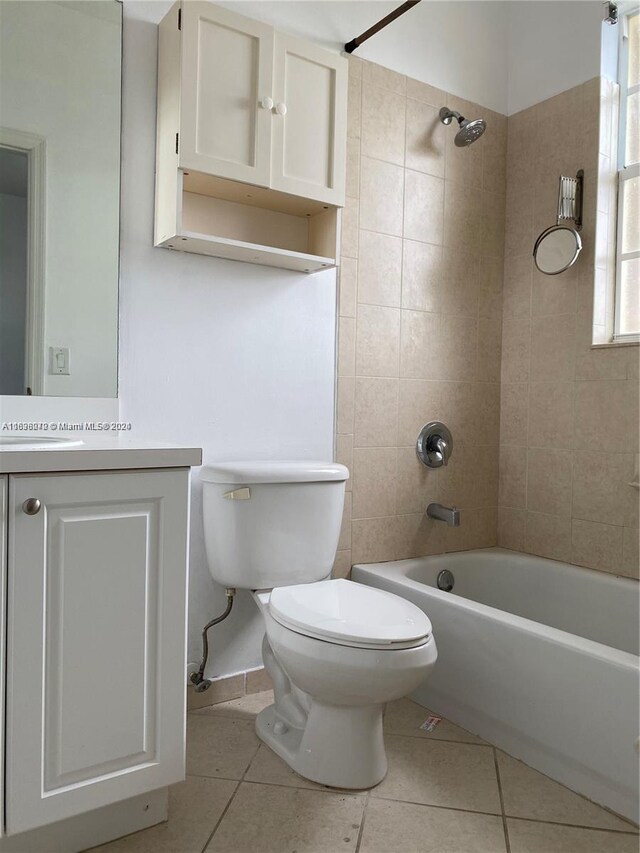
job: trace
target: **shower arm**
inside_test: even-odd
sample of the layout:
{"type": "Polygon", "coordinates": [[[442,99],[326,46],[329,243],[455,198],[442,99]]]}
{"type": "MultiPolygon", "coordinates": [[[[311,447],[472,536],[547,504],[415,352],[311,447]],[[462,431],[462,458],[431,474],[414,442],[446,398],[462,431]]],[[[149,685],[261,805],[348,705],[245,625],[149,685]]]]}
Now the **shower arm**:
{"type": "Polygon", "coordinates": [[[450,109],[446,107],[442,107],[440,111],[440,118],[443,124],[450,125],[454,117],[460,125],[465,119],[459,112],[450,109]]]}
{"type": "Polygon", "coordinates": [[[419,3],[421,0],[408,0],[402,4],[359,36],[346,43],[344,47],[345,52],[349,54],[353,53],[362,43],[377,33],[397,18],[419,3]]]}

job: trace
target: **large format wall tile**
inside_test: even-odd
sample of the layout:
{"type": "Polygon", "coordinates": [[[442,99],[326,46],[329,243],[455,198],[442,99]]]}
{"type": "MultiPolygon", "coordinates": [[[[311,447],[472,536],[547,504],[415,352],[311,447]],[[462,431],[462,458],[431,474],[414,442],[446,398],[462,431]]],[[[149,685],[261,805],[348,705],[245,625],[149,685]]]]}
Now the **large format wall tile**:
{"type": "MultiPolygon", "coordinates": [[[[600,79],[595,79],[508,118],[508,139],[502,353],[500,508],[498,539],[501,545],[597,569],[638,577],[638,490],[629,485],[634,478],[635,455],[638,451],[638,348],[592,348],[594,319],[604,323],[606,306],[600,297],[598,264],[607,263],[607,244],[596,246],[595,221],[596,208],[609,214],[612,196],[596,186],[599,152],[600,79]],[[544,276],[535,269],[530,250],[539,232],[554,222],[559,174],[574,174],[578,168],[586,169],[583,251],[574,267],[557,276],[544,276]]],[[[606,136],[612,132],[604,126],[611,118],[605,110],[600,117],[600,130],[606,136]]]]}
{"type": "Polygon", "coordinates": [[[405,144],[405,96],[373,85],[365,80],[362,90],[362,120],[361,143],[362,155],[404,166],[405,144]]]}
{"type": "MultiPolygon", "coordinates": [[[[497,537],[498,457],[500,426],[501,331],[507,129],[507,118],[370,63],[350,58],[347,201],[343,223],[343,263],[338,301],[340,314],[336,454],[351,470],[352,503],[345,510],[335,571],[344,576],[346,561],[388,560],[495,544],[497,537]],[[443,420],[453,431],[455,451],[448,470],[426,470],[415,457],[415,443],[421,427],[430,420],[443,420]],[[455,129],[442,126],[437,112],[445,103],[466,113],[485,116],[489,125],[482,140],[464,151],[454,146],[455,129]],[[464,506],[463,524],[454,530],[425,517],[425,508],[433,500],[464,506]]],[[[525,359],[528,367],[530,331],[527,327],[525,359]]],[[[526,433],[528,394],[525,394],[524,427],[526,433]]]]}
{"type": "Polygon", "coordinates": [[[403,219],[404,169],[400,166],[362,156],[361,161],[360,198],[360,227],[366,230],[402,237],[403,219]]]}

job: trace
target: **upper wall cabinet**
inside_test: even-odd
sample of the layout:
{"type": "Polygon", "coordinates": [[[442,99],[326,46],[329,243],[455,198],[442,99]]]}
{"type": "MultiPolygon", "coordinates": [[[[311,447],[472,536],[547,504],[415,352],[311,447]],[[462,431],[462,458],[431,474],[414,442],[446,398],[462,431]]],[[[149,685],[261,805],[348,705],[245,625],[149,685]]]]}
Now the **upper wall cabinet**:
{"type": "Polygon", "coordinates": [[[237,15],[209,3],[192,1],[184,3],[180,17],[182,31],[180,88],[181,95],[179,163],[181,168],[268,187],[270,179],[271,132],[272,114],[268,106],[273,88],[273,55],[274,33],[271,27],[237,15]]]}
{"type": "Polygon", "coordinates": [[[277,190],[342,206],[344,202],[346,161],[347,72],[345,60],[306,42],[276,33],[274,73],[275,112],[272,130],[271,186],[277,190]]]}
{"type": "Polygon", "coordinates": [[[160,25],[159,38],[155,245],[170,248],[309,272],[336,265],[340,207],[345,203],[347,60],[312,44],[277,33],[269,26],[199,0],[175,4],[160,25]]]}

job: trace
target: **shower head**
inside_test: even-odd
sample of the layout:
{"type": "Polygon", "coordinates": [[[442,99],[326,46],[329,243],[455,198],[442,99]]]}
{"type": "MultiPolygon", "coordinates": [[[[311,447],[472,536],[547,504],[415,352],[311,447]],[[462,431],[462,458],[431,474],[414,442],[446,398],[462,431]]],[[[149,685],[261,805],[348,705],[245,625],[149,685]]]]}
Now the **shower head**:
{"type": "Polygon", "coordinates": [[[486,129],[486,123],[483,119],[471,120],[466,119],[459,113],[446,107],[442,107],[439,113],[440,119],[443,124],[447,125],[451,124],[454,118],[458,121],[459,129],[455,138],[455,145],[458,147],[465,147],[470,145],[483,134],[486,129]]]}

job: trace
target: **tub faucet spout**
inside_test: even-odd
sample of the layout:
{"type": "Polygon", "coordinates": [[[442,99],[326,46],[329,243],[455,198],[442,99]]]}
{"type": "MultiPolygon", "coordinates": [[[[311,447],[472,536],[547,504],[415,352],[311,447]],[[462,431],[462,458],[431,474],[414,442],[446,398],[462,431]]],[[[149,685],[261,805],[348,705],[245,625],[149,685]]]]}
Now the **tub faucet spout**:
{"type": "Polygon", "coordinates": [[[446,522],[447,526],[456,527],[460,526],[460,510],[455,507],[446,507],[438,503],[430,503],[427,508],[427,516],[435,520],[446,522]]]}

